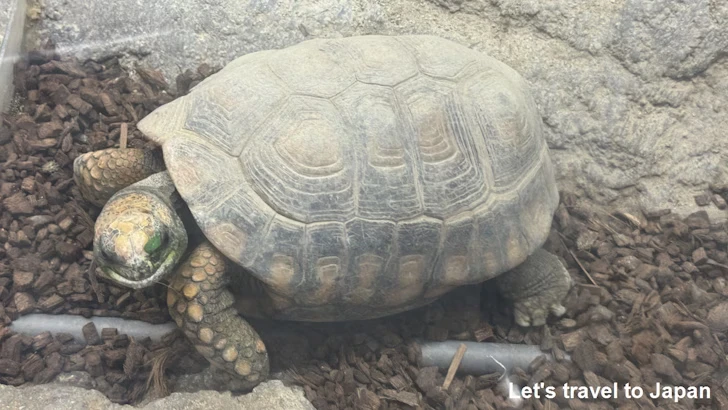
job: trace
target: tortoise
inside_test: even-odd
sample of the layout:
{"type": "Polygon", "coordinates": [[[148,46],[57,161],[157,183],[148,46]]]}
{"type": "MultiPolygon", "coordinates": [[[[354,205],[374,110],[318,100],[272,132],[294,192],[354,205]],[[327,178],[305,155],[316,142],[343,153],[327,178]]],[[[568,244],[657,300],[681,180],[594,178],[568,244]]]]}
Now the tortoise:
{"type": "Polygon", "coordinates": [[[138,130],[162,149],[150,150],[112,148],[83,154],[74,161],[75,180],[86,200],[103,207],[96,221],[93,248],[95,262],[107,278],[130,288],[143,288],[169,277],[168,305],[170,314],[201,354],[246,389],[266,379],[269,369],[266,345],[243,316],[304,321],[338,321],[376,318],[424,306],[453,289],[494,279],[500,291],[514,303],[515,321],[521,326],[543,326],[550,312],[560,317],[566,310],[561,303],[570,288],[570,276],[557,257],[543,250],[559,196],[540,117],[526,81],[505,63],[451,41],[428,35],[372,36],[308,40],[285,49],[260,51],[239,57],[180,97],[154,110],[137,124],[138,130]]]}

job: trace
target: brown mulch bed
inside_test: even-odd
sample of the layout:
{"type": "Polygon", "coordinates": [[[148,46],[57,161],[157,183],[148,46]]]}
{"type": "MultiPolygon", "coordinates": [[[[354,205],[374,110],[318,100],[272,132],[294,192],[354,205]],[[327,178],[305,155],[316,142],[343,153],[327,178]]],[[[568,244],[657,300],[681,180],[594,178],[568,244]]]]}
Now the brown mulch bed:
{"type": "MultiPolygon", "coordinates": [[[[542,328],[523,329],[513,325],[507,304],[486,287],[480,296],[471,289],[460,290],[427,307],[384,319],[352,323],[311,324],[254,321],[270,349],[273,371],[304,388],[306,397],[319,409],[406,409],[410,408],[505,409],[508,392],[497,386],[500,375],[458,376],[443,390],[444,373],[418,364],[415,338],[537,344],[556,359],[536,362],[528,369],[510,369],[510,379],[522,386],[556,386],[557,398],[524,400],[523,408],[544,409],[567,408],[728,408],[726,348],[728,274],[728,226],[711,222],[703,211],[681,220],[667,211],[654,213],[602,213],[588,209],[578,197],[564,193],[546,248],[564,258],[576,283],[567,300],[567,315],[542,328]],[[610,386],[615,382],[645,388],[644,398],[595,400],[563,397],[561,386],[610,386]],[[652,400],[648,396],[656,383],[688,386],[711,386],[711,399],[652,400]]],[[[86,343],[78,343],[66,334],[27,336],[12,333],[7,326],[15,317],[34,312],[125,317],[157,323],[168,321],[163,286],[133,291],[98,279],[91,269],[92,224],[99,210],[84,202],[72,180],[72,160],[82,152],[118,145],[121,123],[129,123],[129,147],[144,147],[146,143],[134,124],[149,112],[176,97],[158,72],[138,67],[131,77],[115,58],[99,61],[60,60],[50,49],[32,53],[16,67],[16,105],[0,128],[0,384],[48,383],[71,372],[118,403],[135,403],[151,388],[164,389],[163,381],[149,378],[154,368],[165,368],[168,374],[199,371],[201,361],[179,354],[190,346],[175,332],[160,342],[133,339],[109,329],[85,328],[86,343]]],[[[177,77],[177,88],[182,93],[216,70],[204,66],[177,77]]],[[[695,200],[699,205],[725,207],[728,187],[716,186],[695,200]]]]}

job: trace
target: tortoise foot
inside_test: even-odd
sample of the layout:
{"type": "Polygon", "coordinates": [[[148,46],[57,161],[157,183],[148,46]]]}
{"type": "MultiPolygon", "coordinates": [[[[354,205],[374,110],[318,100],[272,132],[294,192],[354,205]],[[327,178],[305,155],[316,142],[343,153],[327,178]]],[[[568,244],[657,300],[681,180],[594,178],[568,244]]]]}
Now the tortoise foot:
{"type": "Polygon", "coordinates": [[[226,269],[228,262],[223,255],[208,243],[203,243],[191,252],[188,258],[171,281],[168,296],[168,306],[172,317],[202,355],[209,360],[213,369],[222,369],[230,378],[227,390],[244,390],[252,388],[264,380],[269,374],[269,362],[265,345],[257,333],[243,318],[239,316],[233,306],[234,300],[233,294],[227,289],[229,278],[226,269]]]}
{"type": "Polygon", "coordinates": [[[550,312],[559,318],[567,311],[561,302],[570,290],[572,283],[569,273],[557,257],[542,249],[538,249],[520,265],[496,278],[496,282],[501,293],[514,304],[514,319],[517,324],[524,327],[544,325],[550,312]]]}

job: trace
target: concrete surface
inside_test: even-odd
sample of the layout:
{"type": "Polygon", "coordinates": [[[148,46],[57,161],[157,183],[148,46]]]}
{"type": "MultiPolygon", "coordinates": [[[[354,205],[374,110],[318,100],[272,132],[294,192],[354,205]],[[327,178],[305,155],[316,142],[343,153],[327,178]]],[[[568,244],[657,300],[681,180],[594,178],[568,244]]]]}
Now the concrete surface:
{"type": "Polygon", "coordinates": [[[239,409],[256,410],[260,409],[281,410],[314,410],[313,406],[305,399],[301,389],[285,387],[282,382],[275,380],[261,384],[248,394],[240,396],[233,396],[229,393],[220,393],[212,391],[201,391],[194,393],[175,393],[140,407],[112,404],[100,391],[59,384],[49,384],[16,388],[0,384],[0,410],[75,410],[79,409],[108,410],[131,410],[136,409],[151,410],[174,409],[182,410],[205,409],[239,409]]]}
{"type": "MultiPolygon", "coordinates": [[[[204,62],[221,65],[245,53],[290,45],[308,38],[373,34],[428,33],[448,38],[497,57],[523,74],[532,84],[545,123],[548,141],[552,148],[561,187],[582,194],[602,205],[634,205],[649,209],[670,208],[684,214],[696,210],[693,197],[714,181],[727,180],[728,126],[728,2],[712,0],[679,1],[609,0],[594,2],[568,0],[320,0],[302,2],[294,0],[160,0],[155,2],[110,0],[83,2],[45,0],[41,11],[40,38],[55,39],[62,52],[92,58],[122,53],[128,63],[138,60],[162,69],[172,84],[177,74],[204,62]]],[[[725,212],[710,206],[711,217],[725,218],[725,212]]]]}

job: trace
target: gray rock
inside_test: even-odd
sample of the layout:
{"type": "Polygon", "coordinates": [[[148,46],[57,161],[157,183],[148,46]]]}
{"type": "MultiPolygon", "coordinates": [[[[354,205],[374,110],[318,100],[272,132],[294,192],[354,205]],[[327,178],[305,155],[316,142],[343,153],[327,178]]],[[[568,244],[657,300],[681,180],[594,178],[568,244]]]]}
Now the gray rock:
{"type": "Polygon", "coordinates": [[[281,381],[275,380],[260,385],[253,389],[251,393],[238,398],[243,408],[256,409],[291,409],[314,410],[314,406],[305,399],[302,389],[299,388],[295,390],[285,387],[281,381]]]}
{"type": "Polygon", "coordinates": [[[173,393],[168,397],[152,402],[142,408],[146,410],[187,409],[252,409],[309,410],[314,410],[313,406],[306,400],[300,388],[293,389],[285,386],[280,380],[272,380],[259,385],[250,393],[235,397],[228,392],[220,393],[207,390],[194,393],[173,393]]]}
{"type": "Polygon", "coordinates": [[[247,395],[232,396],[230,392],[220,393],[212,391],[201,391],[194,393],[173,393],[166,397],[147,404],[142,407],[124,406],[112,403],[99,391],[58,384],[50,384],[22,387],[15,387],[0,385],[0,410],[15,410],[21,408],[25,410],[71,410],[82,409],[105,410],[139,409],[150,410],[177,409],[229,409],[314,410],[313,406],[305,399],[301,390],[287,387],[277,379],[260,385],[247,395]]]}
{"type": "Polygon", "coordinates": [[[614,26],[615,33],[611,47],[614,53],[630,70],[647,78],[656,78],[664,75],[675,78],[691,78],[703,72],[720,57],[728,51],[728,3],[722,1],[629,0],[621,10],[614,26]]]}
{"type": "MultiPolygon", "coordinates": [[[[490,54],[513,67],[531,82],[541,112],[562,189],[584,195],[594,203],[609,207],[617,205],[652,210],[667,208],[684,215],[697,210],[693,196],[705,191],[709,183],[728,179],[728,138],[724,138],[728,123],[728,3],[724,1],[615,0],[586,2],[577,0],[327,0],[304,2],[292,0],[256,0],[244,2],[233,0],[163,0],[152,2],[46,0],[39,38],[52,38],[67,53],[96,58],[121,52],[127,64],[139,60],[161,69],[173,85],[176,75],[203,62],[220,66],[240,55],[259,50],[284,47],[308,38],[372,34],[435,34],[490,54]]],[[[705,208],[716,219],[725,219],[726,213],[711,205],[705,208]]]]}
{"type": "Polygon", "coordinates": [[[0,410],[15,410],[19,409],[30,410],[65,410],[88,409],[100,410],[117,409],[122,407],[112,403],[100,392],[96,390],[89,390],[77,387],[53,384],[23,387],[13,387],[0,384],[0,410]]]}

